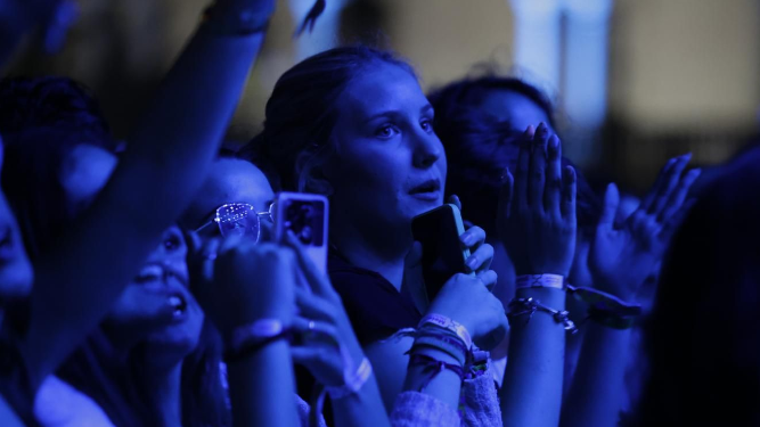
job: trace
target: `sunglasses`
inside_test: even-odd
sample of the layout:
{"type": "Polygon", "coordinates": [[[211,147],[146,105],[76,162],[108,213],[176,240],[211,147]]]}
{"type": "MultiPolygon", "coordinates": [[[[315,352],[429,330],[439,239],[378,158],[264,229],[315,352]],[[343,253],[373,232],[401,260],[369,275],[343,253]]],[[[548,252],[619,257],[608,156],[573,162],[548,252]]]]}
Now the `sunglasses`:
{"type": "Polygon", "coordinates": [[[272,223],[274,222],[275,203],[271,204],[268,211],[262,212],[257,212],[253,205],[245,203],[229,203],[221,206],[216,209],[213,218],[196,229],[195,232],[200,232],[210,226],[215,224],[223,237],[236,235],[253,238],[254,242],[259,242],[261,234],[261,222],[262,218],[272,223]]]}

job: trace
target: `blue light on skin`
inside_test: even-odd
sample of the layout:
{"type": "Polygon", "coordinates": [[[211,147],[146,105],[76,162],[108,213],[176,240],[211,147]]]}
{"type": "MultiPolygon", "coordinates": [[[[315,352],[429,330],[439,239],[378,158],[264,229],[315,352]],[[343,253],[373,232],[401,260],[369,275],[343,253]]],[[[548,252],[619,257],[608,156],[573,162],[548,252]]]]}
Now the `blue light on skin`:
{"type": "Polygon", "coordinates": [[[447,167],[443,146],[432,128],[433,110],[414,76],[398,66],[387,64],[373,64],[354,78],[346,88],[337,102],[337,120],[332,136],[336,153],[322,170],[332,190],[331,201],[332,242],[345,254],[361,255],[350,261],[359,266],[390,266],[382,274],[394,285],[400,286],[403,269],[403,258],[411,246],[412,240],[410,223],[413,217],[442,204],[447,167]],[[369,259],[364,262],[357,258],[365,256],[369,259]]]}
{"type": "MultiPolygon", "coordinates": [[[[257,212],[267,211],[274,199],[275,195],[269,182],[263,172],[250,162],[243,160],[231,158],[221,158],[214,162],[204,183],[191,204],[184,213],[180,221],[182,226],[187,229],[195,229],[212,218],[213,214],[218,207],[230,203],[247,203],[253,205],[257,212]]],[[[203,230],[218,236],[218,231],[211,227],[203,230]]],[[[201,238],[206,235],[202,233],[201,238]]]]}
{"type": "MultiPolygon", "coordinates": [[[[33,272],[32,267],[24,247],[22,237],[15,217],[3,193],[0,191],[0,301],[23,298],[27,297],[31,291],[33,280],[33,272]]],[[[2,170],[4,147],[0,137],[0,170],[2,170]]],[[[2,322],[2,305],[0,305],[0,325],[2,322]]]]}

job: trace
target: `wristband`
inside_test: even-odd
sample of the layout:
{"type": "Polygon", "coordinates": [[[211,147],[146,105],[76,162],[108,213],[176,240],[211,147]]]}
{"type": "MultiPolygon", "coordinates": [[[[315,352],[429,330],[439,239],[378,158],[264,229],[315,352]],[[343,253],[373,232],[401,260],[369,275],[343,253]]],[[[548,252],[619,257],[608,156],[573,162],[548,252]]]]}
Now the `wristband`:
{"type": "Polygon", "coordinates": [[[241,359],[252,353],[273,342],[283,339],[290,339],[291,331],[285,328],[280,320],[274,319],[260,319],[250,324],[238,327],[233,332],[224,359],[229,362],[241,359]]]}
{"type": "Polygon", "coordinates": [[[465,377],[464,368],[460,366],[441,361],[429,356],[421,354],[413,353],[410,357],[410,365],[421,365],[427,370],[431,372],[431,376],[425,380],[418,390],[420,392],[424,391],[431,381],[436,378],[439,374],[445,370],[448,370],[456,374],[460,379],[460,381],[464,381],[465,377]]]}
{"type": "Polygon", "coordinates": [[[209,5],[205,10],[202,16],[202,21],[205,26],[213,30],[215,34],[237,36],[246,36],[266,31],[268,27],[270,19],[274,11],[275,2],[271,1],[268,7],[243,8],[238,10],[219,10],[216,1],[209,5]]]}
{"type": "Polygon", "coordinates": [[[364,357],[357,370],[352,376],[346,378],[346,382],[344,385],[336,387],[327,386],[326,390],[330,395],[333,400],[343,398],[358,392],[368,380],[373,371],[371,364],[368,359],[364,357]]]}
{"type": "Polygon", "coordinates": [[[411,351],[416,347],[421,346],[431,347],[439,350],[451,356],[458,361],[461,365],[465,365],[468,357],[468,351],[460,338],[449,331],[438,328],[422,328],[418,333],[414,341],[411,351]]]}
{"type": "Polygon", "coordinates": [[[516,277],[516,288],[519,289],[542,288],[550,288],[562,290],[564,289],[564,276],[553,274],[536,274],[534,275],[520,275],[516,277]]]}
{"type": "Polygon", "coordinates": [[[424,325],[429,324],[452,332],[461,339],[465,346],[468,350],[472,348],[472,339],[469,333],[465,327],[457,322],[443,315],[433,313],[425,316],[420,322],[417,329],[421,329],[424,325]]]}
{"type": "Polygon", "coordinates": [[[572,320],[569,319],[569,312],[565,310],[559,311],[546,306],[540,303],[540,301],[532,297],[530,298],[514,298],[509,304],[510,311],[507,316],[511,318],[528,314],[528,322],[536,312],[539,311],[550,314],[557,323],[561,323],[566,331],[573,333],[573,334],[577,332],[577,328],[572,320]]]}

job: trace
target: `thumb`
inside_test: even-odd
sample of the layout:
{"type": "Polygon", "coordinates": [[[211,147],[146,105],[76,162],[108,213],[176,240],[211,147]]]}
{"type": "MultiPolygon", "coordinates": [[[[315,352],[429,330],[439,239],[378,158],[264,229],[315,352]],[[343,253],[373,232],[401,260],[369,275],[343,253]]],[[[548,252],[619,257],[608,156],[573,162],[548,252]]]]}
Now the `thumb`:
{"type": "Polygon", "coordinates": [[[614,223],[620,200],[619,192],[616,184],[610,183],[607,187],[605,192],[603,206],[602,214],[601,214],[597,228],[601,230],[609,231],[612,230],[614,223]]]}
{"type": "Polygon", "coordinates": [[[458,196],[456,195],[451,195],[448,199],[448,203],[455,205],[460,211],[461,213],[462,209],[462,205],[460,200],[458,196]]]}

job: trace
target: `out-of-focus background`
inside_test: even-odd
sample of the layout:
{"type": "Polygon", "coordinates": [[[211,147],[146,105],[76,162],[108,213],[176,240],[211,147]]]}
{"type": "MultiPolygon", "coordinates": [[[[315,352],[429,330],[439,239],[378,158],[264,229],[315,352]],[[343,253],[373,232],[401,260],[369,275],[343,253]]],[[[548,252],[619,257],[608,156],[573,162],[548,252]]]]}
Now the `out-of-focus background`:
{"type": "MultiPolygon", "coordinates": [[[[394,49],[415,64],[426,90],[467,75],[478,75],[488,71],[520,76],[546,90],[564,114],[562,129],[569,157],[599,179],[615,179],[634,191],[647,187],[667,157],[691,150],[696,164],[712,165],[730,158],[757,135],[760,100],[760,3],[756,0],[327,0],[327,7],[314,32],[295,39],[292,32],[311,7],[314,0],[280,0],[263,50],[233,123],[231,136],[242,140],[251,137],[261,127],[265,103],[278,76],[301,58],[342,43],[363,42],[394,49]]],[[[61,74],[85,83],[95,91],[118,137],[125,135],[191,33],[209,0],[79,0],[81,17],[62,53],[47,57],[31,49],[22,50],[10,66],[9,75],[61,74]]]]}

